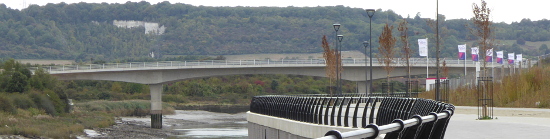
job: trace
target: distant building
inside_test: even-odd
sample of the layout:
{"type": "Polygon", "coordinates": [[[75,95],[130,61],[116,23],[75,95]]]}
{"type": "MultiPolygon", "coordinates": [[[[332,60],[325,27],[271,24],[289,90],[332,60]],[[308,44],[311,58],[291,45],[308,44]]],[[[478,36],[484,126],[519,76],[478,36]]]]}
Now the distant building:
{"type": "Polygon", "coordinates": [[[162,35],[165,31],[166,27],[162,26],[158,26],[160,25],[158,23],[139,21],[135,21],[131,20],[127,21],[121,20],[114,20],[112,24],[118,27],[132,28],[137,27],[145,27],[145,34],[147,34],[162,35]]]}

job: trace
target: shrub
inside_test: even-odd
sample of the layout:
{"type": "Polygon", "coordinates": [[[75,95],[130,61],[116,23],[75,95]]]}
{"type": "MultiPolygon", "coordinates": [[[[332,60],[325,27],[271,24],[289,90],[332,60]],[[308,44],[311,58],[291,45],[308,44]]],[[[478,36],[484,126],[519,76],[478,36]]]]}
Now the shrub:
{"type": "MultiPolygon", "coordinates": [[[[93,101],[77,104],[77,107],[84,109],[82,110],[93,111],[100,111],[110,113],[116,116],[144,116],[149,114],[150,108],[151,105],[149,101],[145,100],[137,100],[115,101],[109,101],[99,100],[97,101],[93,101]]],[[[168,105],[163,104],[163,113],[166,114],[170,114],[175,110],[168,105]]]]}
{"type": "Polygon", "coordinates": [[[35,108],[37,107],[36,105],[29,96],[30,95],[24,94],[13,94],[12,93],[11,98],[13,101],[15,107],[23,109],[35,108]]]}
{"type": "Polygon", "coordinates": [[[10,113],[15,114],[17,113],[17,109],[16,108],[13,104],[13,100],[8,97],[2,94],[0,94],[0,111],[2,111],[10,113]]]}
{"type": "Polygon", "coordinates": [[[39,107],[45,110],[46,112],[47,113],[51,115],[56,116],[58,113],[52,101],[45,95],[40,94],[36,93],[32,93],[31,96],[31,97],[33,100],[38,106],[39,107]]]}

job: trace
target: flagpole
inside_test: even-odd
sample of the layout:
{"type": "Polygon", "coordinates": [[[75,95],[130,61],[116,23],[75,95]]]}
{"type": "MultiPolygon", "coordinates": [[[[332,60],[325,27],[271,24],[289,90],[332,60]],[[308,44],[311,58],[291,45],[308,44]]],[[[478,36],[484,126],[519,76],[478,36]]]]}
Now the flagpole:
{"type": "Polygon", "coordinates": [[[468,45],[464,44],[465,46],[464,51],[465,49],[464,54],[464,77],[468,76],[467,75],[466,63],[467,59],[466,61],[467,57],[466,59],[467,55],[467,50],[466,52],[467,48],[467,46],[468,45]]]}

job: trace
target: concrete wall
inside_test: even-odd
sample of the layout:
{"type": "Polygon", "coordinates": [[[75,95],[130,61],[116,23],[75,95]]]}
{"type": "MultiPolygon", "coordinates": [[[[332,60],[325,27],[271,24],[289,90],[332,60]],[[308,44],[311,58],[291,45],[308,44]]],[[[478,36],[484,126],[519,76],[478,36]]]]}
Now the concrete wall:
{"type": "Polygon", "coordinates": [[[291,134],[291,133],[280,130],[266,126],[250,122],[248,124],[248,138],[251,139],[309,139],[304,137],[303,137],[296,135],[291,134]]]}
{"type": "Polygon", "coordinates": [[[287,119],[274,117],[260,114],[249,112],[247,114],[248,127],[249,139],[258,139],[262,138],[269,139],[295,139],[316,138],[323,137],[328,131],[333,130],[337,130],[341,132],[345,132],[357,130],[357,128],[345,127],[331,126],[314,124],[303,122],[296,121],[287,119]]]}

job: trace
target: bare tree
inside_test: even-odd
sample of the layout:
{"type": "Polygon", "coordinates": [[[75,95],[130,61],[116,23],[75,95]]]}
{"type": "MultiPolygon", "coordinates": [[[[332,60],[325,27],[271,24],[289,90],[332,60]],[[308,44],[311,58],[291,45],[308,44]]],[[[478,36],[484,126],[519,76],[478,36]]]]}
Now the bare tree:
{"type": "Polygon", "coordinates": [[[402,55],[405,60],[406,60],[407,74],[407,89],[406,91],[410,97],[411,95],[411,87],[412,89],[410,82],[411,84],[411,74],[410,76],[411,71],[410,64],[410,60],[412,53],[412,52],[409,46],[408,37],[408,26],[407,28],[408,23],[405,18],[403,21],[399,23],[398,30],[400,33],[400,40],[403,46],[402,49],[403,55],[402,55]]]}
{"type": "MultiPolygon", "coordinates": [[[[332,85],[336,78],[337,73],[336,72],[336,67],[337,63],[343,63],[341,62],[337,62],[336,58],[339,57],[340,57],[336,50],[330,48],[330,46],[328,42],[327,43],[326,35],[324,35],[322,39],[322,46],[324,51],[323,56],[325,61],[326,67],[325,66],[326,75],[329,79],[330,87],[329,91],[332,96],[332,85]]],[[[342,69],[338,70],[341,71],[342,71],[342,69]]],[[[340,60],[342,59],[337,59],[340,60]]],[[[338,66],[341,67],[343,66],[338,66]]]]}
{"type": "MultiPolygon", "coordinates": [[[[484,57],[486,54],[487,50],[492,48],[492,44],[494,40],[494,36],[492,30],[493,29],[492,22],[490,19],[490,15],[491,11],[486,5],[488,4],[483,0],[481,0],[481,4],[480,6],[475,3],[472,4],[473,8],[474,17],[472,19],[474,27],[470,28],[470,30],[471,34],[477,37],[478,37],[478,39],[477,43],[481,48],[480,52],[480,56],[484,57]]],[[[487,76],[487,63],[484,59],[482,63],[483,69],[483,76],[487,76]]]]}
{"type": "MultiPolygon", "coordinates": [[[[387,73],[387,80],[388,86],[390,83],[390,74],[393,70],[394,68],[392,65],[392,63],[395,58],[395,54],[394,47],[396,43],[396,38],[392,36],[393,24],[391,27],[390,25],[386,23],[386,25],[385,25],[382,33],[379,37],[379,42],[380,46],[379,48],[380,58],[383,60],[381,61],[384,65],[384,69],[387,73]]],[[[389,94],[389,88],[388,90],[387,94],[388,92],[389,94]]]]}

